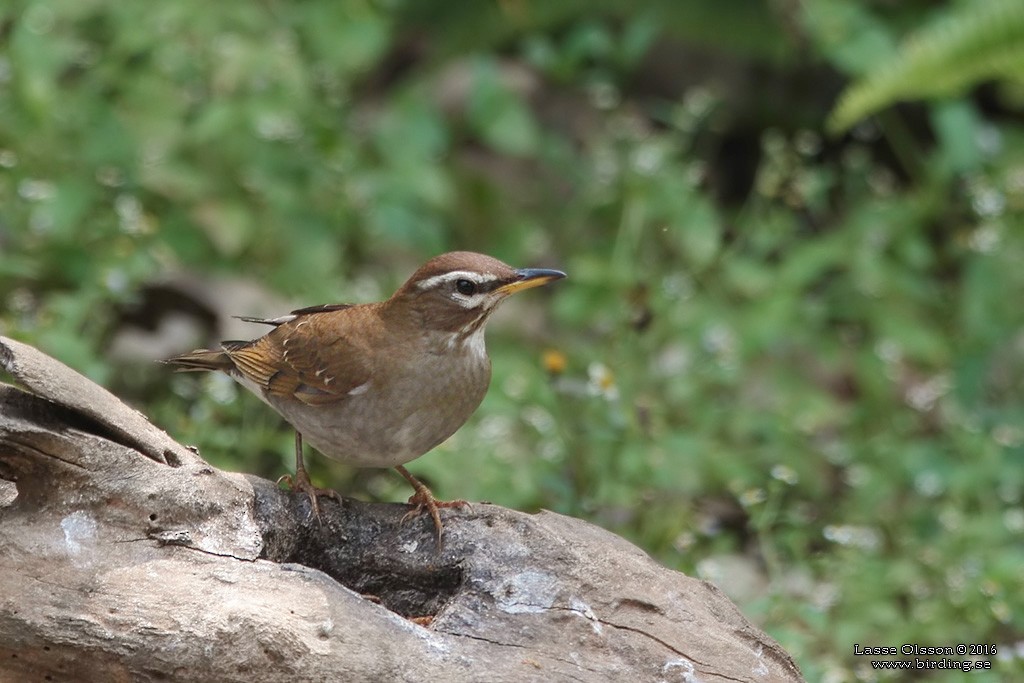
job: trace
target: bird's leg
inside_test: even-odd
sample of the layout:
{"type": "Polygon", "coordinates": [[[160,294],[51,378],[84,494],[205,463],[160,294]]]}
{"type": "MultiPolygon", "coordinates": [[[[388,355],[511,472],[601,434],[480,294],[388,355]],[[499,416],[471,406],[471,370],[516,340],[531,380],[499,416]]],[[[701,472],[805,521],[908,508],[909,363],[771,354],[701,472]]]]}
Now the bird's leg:
{"type": "Polygon", "coordinates": [[[435,498],[429,488],[417,479],[403,466],[399,465],[395,468],[409,483],[416,492],[408,499],[408,503],[416,506],[404,515],[401,522],[405,522],[410,517],[420,514],[425,510],[429,512],[437,530],[438,544],[440,548],[443,527],[440,517],[439,508],[446,507],[458,508],[471,506],[466,500],[440,501],[435,498]]]}
{"type": "Polygon", "coordinates": [[[292,491],[303,492],[307,494],[310,500],[313,518],[320,522],[320,514],[317,496],[327,496],[333,498],[340,503],[341,499],[338,493],[331,489],[323,489],[314,487],[304,466],[301,432],[295,430],[295,449],[296,467],[294,476],[286,474],[278,479],[277,484],[285,483],[292,491]]]}

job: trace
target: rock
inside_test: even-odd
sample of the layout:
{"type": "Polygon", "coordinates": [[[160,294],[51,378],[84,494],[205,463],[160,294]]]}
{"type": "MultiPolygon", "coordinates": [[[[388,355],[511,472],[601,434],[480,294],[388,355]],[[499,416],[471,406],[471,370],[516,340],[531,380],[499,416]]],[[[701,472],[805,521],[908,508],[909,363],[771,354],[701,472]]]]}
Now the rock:
{"type": "Polygon", "coordinates": [[[801,681],[800,673],[786,651],[746,619],[714,585],[664,568],[630,543],[586,522],[549,512],[530,515],[487,504],[446,512],[444,544],[438,549],[432,522],[423,517],[401,522],[408,506],[322,499],[320,523],[309,518],[308,498],[282,491],[270,481],[216,470],[101,388],[32,348],[0,337],[0,361],[28,391],[0,384],[0,478],[17,483],[17,497],[0,495],[0,681],[278,681],[283,680],[452,681],[801,681]]]}

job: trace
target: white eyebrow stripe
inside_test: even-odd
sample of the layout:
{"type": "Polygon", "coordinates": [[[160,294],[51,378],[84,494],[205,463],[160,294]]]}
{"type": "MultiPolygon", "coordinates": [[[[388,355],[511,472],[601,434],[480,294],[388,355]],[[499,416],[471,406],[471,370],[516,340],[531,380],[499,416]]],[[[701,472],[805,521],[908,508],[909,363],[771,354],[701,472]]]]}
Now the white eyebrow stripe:
{"type": "Polygon", "coordinates": [[[499,277],[493,274],[468,271],[451,271],[428,278],[418,283],[417,288],[423,290],[430,289],[443,282],[449,282],[461,279],[469,280],[475,283],[480,284],[497,281],[499,277]]]}

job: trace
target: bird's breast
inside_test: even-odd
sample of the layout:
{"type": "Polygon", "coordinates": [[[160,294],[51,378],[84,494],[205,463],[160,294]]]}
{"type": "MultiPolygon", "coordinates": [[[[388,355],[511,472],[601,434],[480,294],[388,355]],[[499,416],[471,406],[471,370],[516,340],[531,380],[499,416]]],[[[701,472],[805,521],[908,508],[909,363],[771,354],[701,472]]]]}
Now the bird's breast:
{"type": "Polygon", "coordinates": [[[490,381],[490,362],[486,354],[460,353],[456,354],[420,354],[415,362],[382,364],[366,384],[337,402],[322,406],[298,406],[293,402],[272,401],[272,405],[304,436],[305,440],[325,455],[356,466],[373,467],[389,467],[408,462],[434,448],[460,428],[478,407],[485,395],[490,381]]]}

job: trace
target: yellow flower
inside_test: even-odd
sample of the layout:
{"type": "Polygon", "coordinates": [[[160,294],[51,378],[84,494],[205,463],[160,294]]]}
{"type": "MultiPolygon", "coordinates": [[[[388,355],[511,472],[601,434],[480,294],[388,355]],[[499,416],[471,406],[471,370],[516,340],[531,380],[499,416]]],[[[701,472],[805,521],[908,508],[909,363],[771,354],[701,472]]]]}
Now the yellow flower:
{"type": "Polygon", "coordinates": [[[557,375],[561,374],[565,371],[567,364],[567,359],[564,353],[556,349],[548,349],[543,352],[542,359],[542,363],[545,370],[552,375],[557,375]]]}

